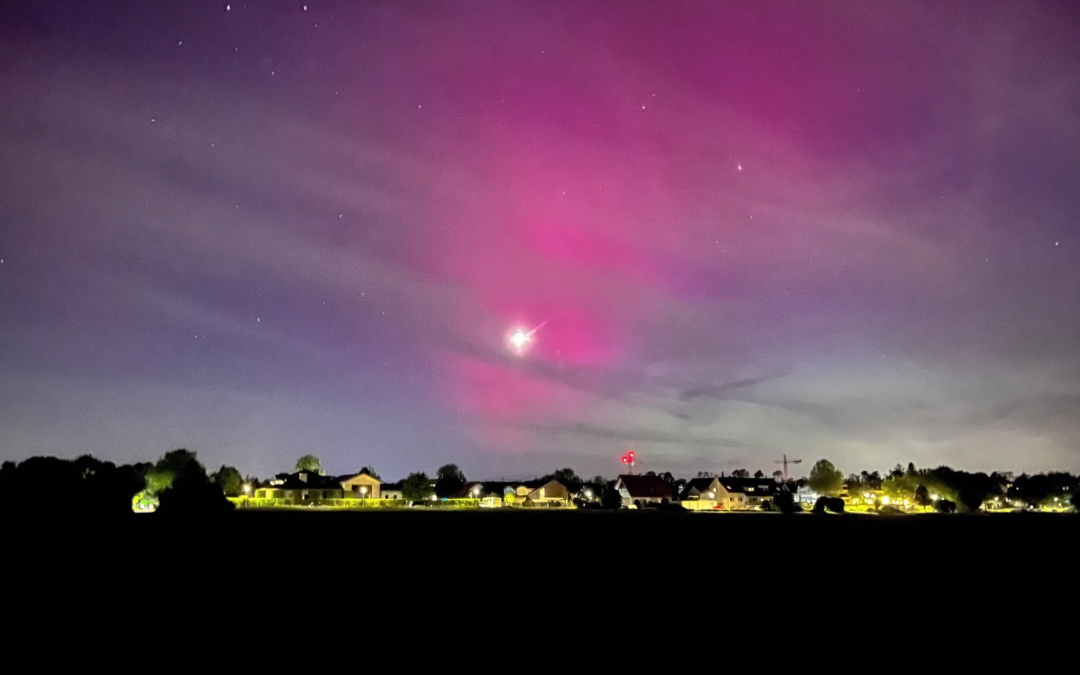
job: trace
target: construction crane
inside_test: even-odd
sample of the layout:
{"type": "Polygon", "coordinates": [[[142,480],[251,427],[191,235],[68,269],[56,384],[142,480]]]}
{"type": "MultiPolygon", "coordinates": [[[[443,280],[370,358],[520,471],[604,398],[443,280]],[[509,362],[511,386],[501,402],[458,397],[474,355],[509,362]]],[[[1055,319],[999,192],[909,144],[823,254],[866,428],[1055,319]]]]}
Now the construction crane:
{"type": "Polygon", "coordinates": [[[788,470],[788,464],[794,464],[801,463],[803,459],[791,459],[790,461],[784,453],[782,460],[774,460],[774,463],[782,464],[783,468],[784,480],[786,483],[789,479],[788,470]]]}

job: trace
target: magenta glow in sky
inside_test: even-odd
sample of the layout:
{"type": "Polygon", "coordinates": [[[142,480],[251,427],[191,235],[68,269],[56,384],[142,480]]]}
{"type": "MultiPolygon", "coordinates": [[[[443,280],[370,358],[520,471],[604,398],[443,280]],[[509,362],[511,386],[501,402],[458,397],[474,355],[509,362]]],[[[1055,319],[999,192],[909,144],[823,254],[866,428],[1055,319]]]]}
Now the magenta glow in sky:
{"type": "Polygon", "coordinates": [[[537,476],[563,466],[613,477],[631,447],[640,471],[775,470],[775,459],[831,459],[844,473],[887,469],[898,462],[984,471],[1080,470],[1080,249],[1076,216],[1080,209],[1080,23],[1067,3],[578,2],[310,3],[261,4],[39,3],[3,9],[0,32],[0,449],[3,459],[91,453],[117,462],[149,461],[176,447],[193,448],[211,469],[227,463],[260,477],[287,470],[301,454],[316,453],[333,474],[373,465],[388,480],[455,461],[470,478],[537,476]]]}

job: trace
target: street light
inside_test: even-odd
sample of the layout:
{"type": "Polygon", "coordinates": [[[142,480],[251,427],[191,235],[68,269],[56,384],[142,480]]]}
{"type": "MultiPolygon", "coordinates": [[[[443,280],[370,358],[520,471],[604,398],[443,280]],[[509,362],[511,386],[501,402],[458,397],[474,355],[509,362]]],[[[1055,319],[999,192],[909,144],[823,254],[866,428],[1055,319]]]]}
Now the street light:
{"type": "Polygon", "coordinates": [[[366,498],[367,490],[368,490],[367,486],[361,486],[360,490],[361,496],[362,499],[366,498]]]}

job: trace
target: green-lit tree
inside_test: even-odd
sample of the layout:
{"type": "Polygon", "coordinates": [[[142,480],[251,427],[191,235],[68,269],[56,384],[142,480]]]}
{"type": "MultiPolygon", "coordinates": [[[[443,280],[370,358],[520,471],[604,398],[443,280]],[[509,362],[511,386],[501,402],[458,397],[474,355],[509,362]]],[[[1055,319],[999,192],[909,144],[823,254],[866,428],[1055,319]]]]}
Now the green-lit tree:
{"type": "Polygon", "coordinates": [[[305,454],[297,460],[294,469],[296,472],[303,471],[315,472],[320,474],[324,473],[322,468],[321,461],[319,458],[311,454],[305,454]]]}
{"type": "Polygon", "coordinates": [[[420,472],[415,472],[409,474],[402,483],[402,495],[404,500],[411,502],[418,502],[430,499],[433,493],[431,482],[426,473],[420,472]]]}
{"type": "Polygon", "coordinates": [[[158,460],[145,476],[146,490],[153,495],[158,495],[168,489],[179,476],[190,474],[197,474],[206,477],[206,470],[197,459],[197,453],[182,448],[168,452],[158,460]]]}
{"type": "Polygon", "coordinates": [[[244,482],[241,473],[234,467],[223,465],[220,469],[211,476],[210,480],[219,487],[226,496],[236,497],[240,495],[242,491],[244,482]]]}
{"type": "Polygon", "coordinates": [[[842,487],[843,481],[843,475],[828,459],[820,459],[813,467],[807,480],[807,485],[815,492],[821,495],[827,495],[831,496],[839,493],[842,487]]]}

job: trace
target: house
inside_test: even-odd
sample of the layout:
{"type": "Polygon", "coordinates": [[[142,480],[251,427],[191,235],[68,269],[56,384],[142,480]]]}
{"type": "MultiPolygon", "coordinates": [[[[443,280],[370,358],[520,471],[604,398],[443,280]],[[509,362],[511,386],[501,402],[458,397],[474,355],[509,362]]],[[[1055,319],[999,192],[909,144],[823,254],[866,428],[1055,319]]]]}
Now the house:
{"type": "Polygon", "coordinates": [[[382,483],[380,486],[380,491],[381,499],[388,500],[403,500],[402,486],[403,482],[399,481],[400,482],[388,483],[382,483]]]}
{"type": "Polygon", "coordinates": [[[525,499],[533,505],[539,507],[563,507],[571,505],[573,497],[567,487],[557,480],[552,479],[544,482],[540,485],[535,487],[525,485],[533,488],[525,495],[525,499]]]}
{"type": "Polygon", "coordinates": [[[344,497],[344,491],[337,478],[324,476],[312,471],[300,471],[290,474],[279,474],[275,479],[257,487],[253,496],[257,499],[285,499],[295,505],[304,504],[312,504],[323,500],[334,499],[340,499],[344,497]]]}
{"type": "Polygon", "coordinates": [[[365,473],[352,474],[354,475],[339,476],[337,479],[340,484],[342,489],[347,497],[366,499],[381,499],[381,481],[365,473]]]}
{"type": "Polygon", "coordinates": [[[615,484],[615,488],[622,498],[623,507],[639,508],[647,504],[667,504],[671,502],[673,497],[671,487],[667,482],[655,475],[640,475],[627,474],[618,476],[615,484]]]}
{"type": "Polygon", "coordinates": [[[789,491],[788,486],[771,478],[742,478],[721,476],[715,479],[716,509],[732,511],[737,510],[749,510],[760,509],[765,502],[770,502],[780,491],[789,491]]]}
{"type": "Polygon", "coordinates": [[[718,503],[718,495],[722,489],[717,476],[690,479],[680,494],[679,499],[684,508],[691,510],[714,510],[718,503]]]}
{"type": "Polygon", "coordinates": [[[464,484],[462,488],[454,497],[460,498],[479,499],[479,506],[483,508],[499,508],[510,504],[503,502],[506,492],[514,493],[514,488],[503,482],[489,482],[469,481],[464,484]]]}
{"type": "Polygon", "coordinates": [[[567,487],[557,480],[540,480],[517,482],[494,481],[480,482],[467,482],[455,496],[461,498],[478,499],[482,508],[491,508],[519,506],[550,507],[570,506],[574,496],[567,487]]]}
{"type": "Polygon", "coordinates": [[[795,501],[799,504],[806,504],[812,506],[816,503],[817,499],[821,496],[805,484],[797,486],[795,493],[795,501]]]}

